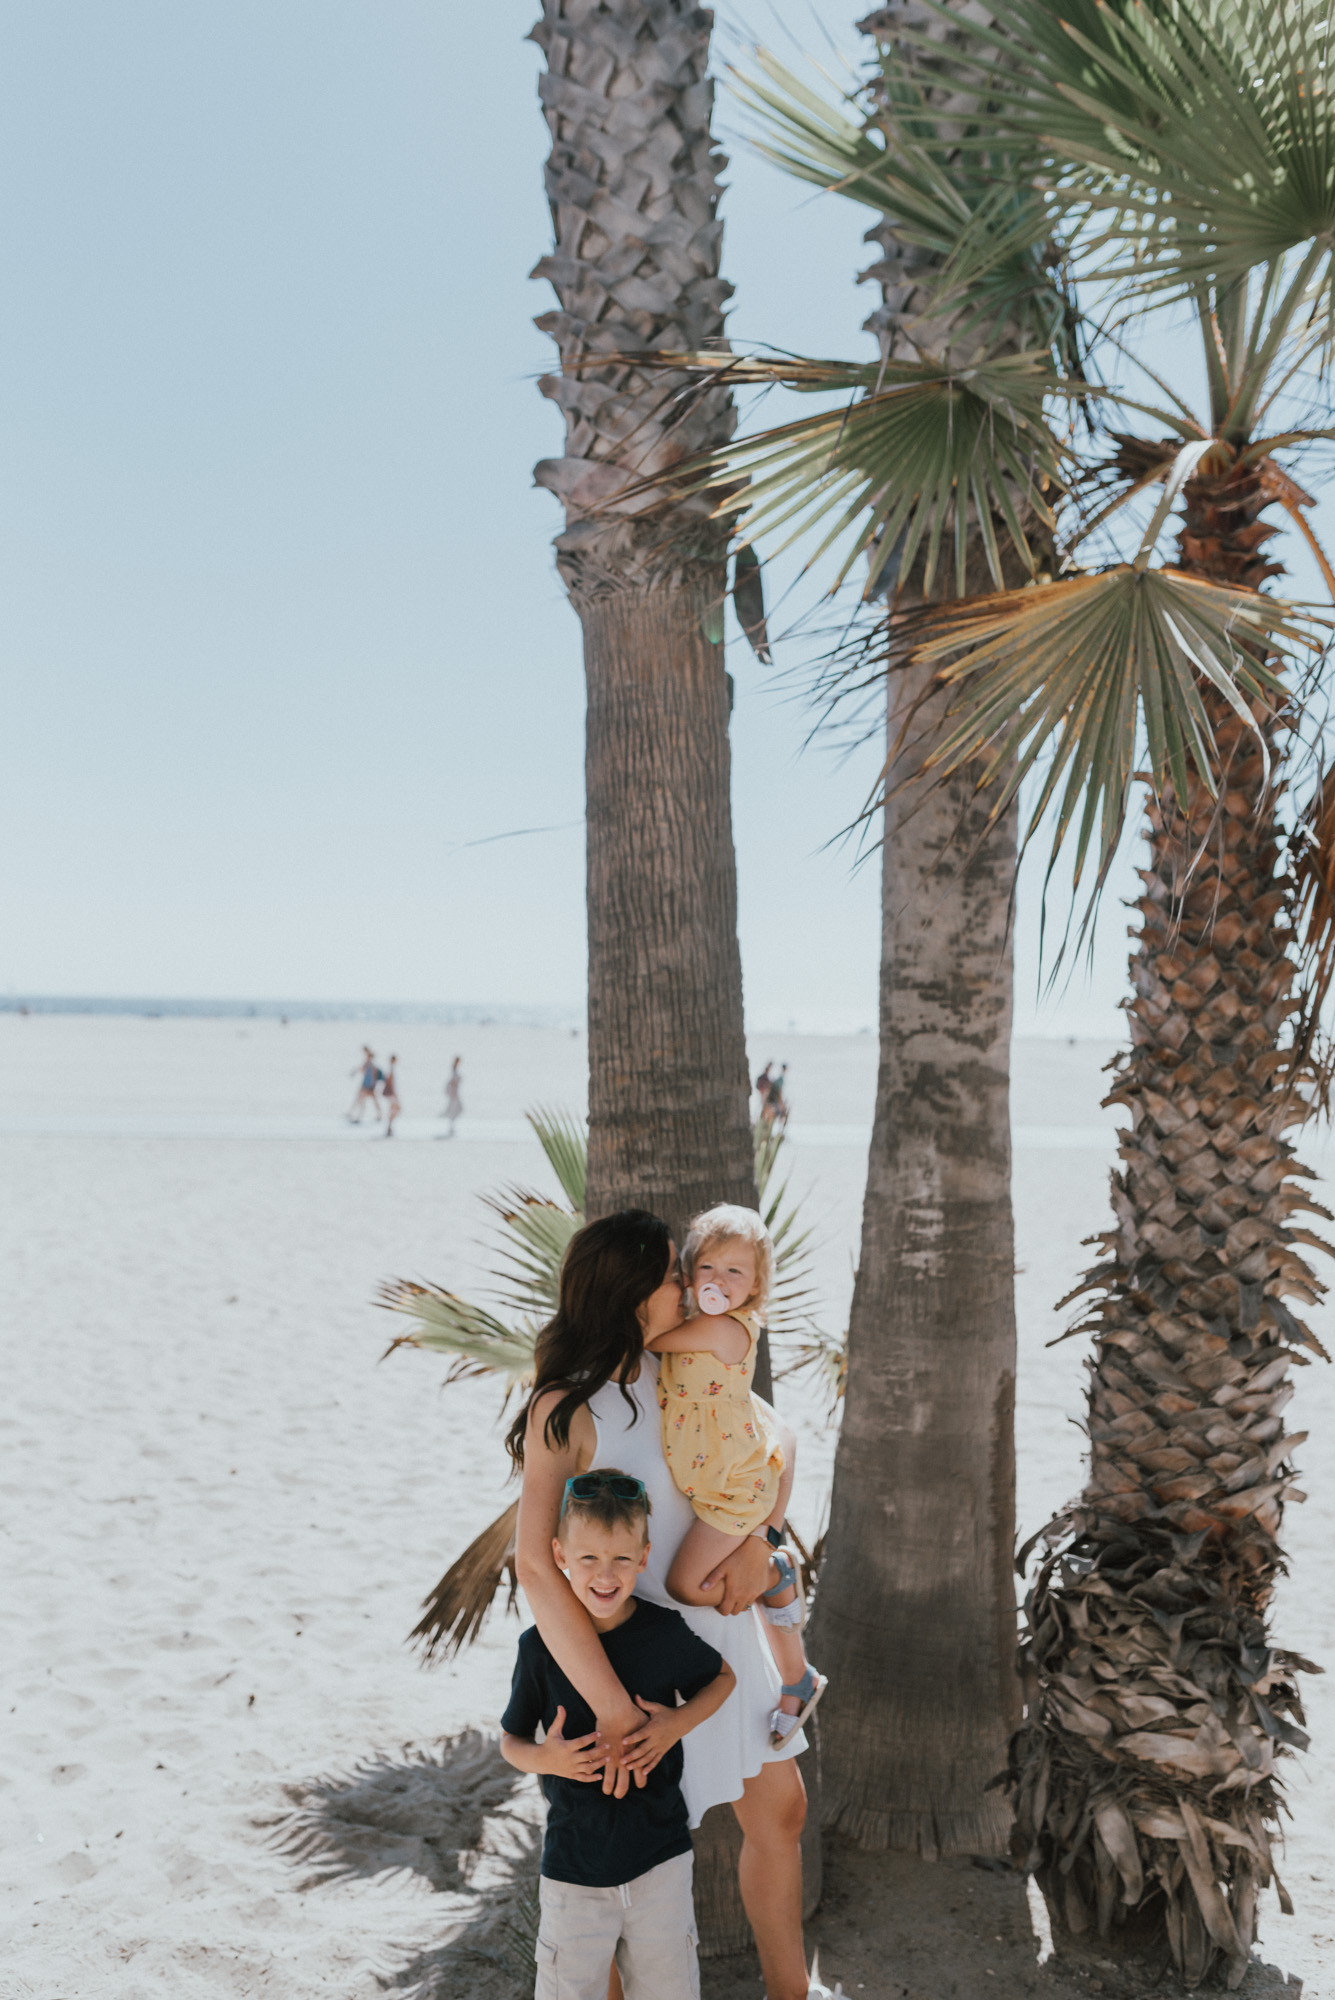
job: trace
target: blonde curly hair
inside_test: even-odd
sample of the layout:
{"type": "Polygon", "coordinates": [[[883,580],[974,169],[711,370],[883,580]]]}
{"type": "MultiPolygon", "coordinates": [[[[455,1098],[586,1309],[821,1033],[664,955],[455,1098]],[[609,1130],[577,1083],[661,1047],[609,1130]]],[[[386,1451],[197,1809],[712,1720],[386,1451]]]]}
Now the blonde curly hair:
{"type": "Polygon", "coordinates": [[[681,1267],[688,1284],[693,1284],[695,1263],[705,1251],[726,1240],[741,1240],[754,1250],[756,1262],[756,1287],[745,1304],[761,1306],[767,1299],[774,1280],[775,1256],[773,1241],[758,1210],[725,1203],[706,1210],[692,1220],[681,1254],[681,1267]]]}

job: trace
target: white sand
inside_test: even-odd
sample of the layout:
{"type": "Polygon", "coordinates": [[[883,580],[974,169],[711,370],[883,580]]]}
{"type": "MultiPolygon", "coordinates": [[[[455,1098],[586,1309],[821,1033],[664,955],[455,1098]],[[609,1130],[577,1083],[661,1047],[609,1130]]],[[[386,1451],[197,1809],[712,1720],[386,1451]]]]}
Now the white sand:
{"type": "MultiPolygon", "coordinates": [[[[392,1322],[367,1303],[382,1276],[427,1274],[467,1289],[485,1267],[477,1192],[514,1178],[549,1185],[541,1155],[518,1121],[530,1102],[581,1105],[583,1040],[549,1030],[368,1028],[374,1047],[399,1052],[405,1117],[393,1145],[343,1124],[360,1025],[0,1015],[0,1199],[6,1220],[0,1468],[5,1552],[0,1657],[8,1725],[0,1773],[4,1867],[0,1985],[2,2000],[330,1994],[361,2000],[445,1931],[456,1904],[410,1873],[298,1891],[300,1871],[274,1853],[262,1824],[285,1806],[283,1786],[497,1718],[517,1628],[498,1616],[460,1661],[423,1673],[401,1643],[424,1591],[506,1495],[494,1388],[470,1383],[439,1397],[440,1362],[410,1353],[376,1366],[392,1322]],[[456,1048],[465,1052],[467,1113],[454,1143],[437,1142],[440,1085],[456,1048]]],[[[1110,1146],[1098,1104],[1101,1048],[1027,1042],[1017,1050],[1020,1520],[1029,1532],[1079,1484],[1081,1342],[1046,1351],[1056,1300],[1084,1259],[1079,1240],[1104,1224],[1110,1146]]],[[[835,1321],[849,1295],[874,1069],[873,1040],[787,1037],[756,1049],[791,1063],[795,1175],[822,1230],[820,1275],[835,1321]]],[[[1286,1869],[1298,1916],[1266,1915],[1264,1949],[1319,1996],[1335,1941],[1335,1698],[1319,1680],[1310,1685],[1314,1752],[1289,1768],[1295,1822],[1286,1869]]],[[[1314,1437],[1299,1453],[1313,1499],[1288,1520],[1293,1569],[1275,1622],[1279,1641],[1334,1658],[1335,1372],[1306,1369],[1291,1418],[1314,1437]]],[[[796,1517],[815,1528],[834,1443],[792,1387],[780,1399],[804,1435],[796,1517]]]]}

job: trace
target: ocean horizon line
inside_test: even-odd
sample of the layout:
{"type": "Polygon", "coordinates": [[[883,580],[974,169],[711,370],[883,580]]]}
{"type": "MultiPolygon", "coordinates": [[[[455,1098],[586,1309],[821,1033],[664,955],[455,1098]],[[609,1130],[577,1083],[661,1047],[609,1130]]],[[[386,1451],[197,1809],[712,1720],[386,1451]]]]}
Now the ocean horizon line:
{"type": "MultiPolygon", "coordinates": [[[[63,995],[9,992],[0,994],[0,1014],[334,1022],[483,1027],[524,1027],[582,1031],[587,1023],[584,1000],[550,1003],[457,1001],[319,1000],[297,998],[146,995],[63,995]]],[[[802,1010],[783,1019],[784,1010],[747,1019],[748,1039],[796,1036],[865,1038],[876,1034],[875,1025],[848,1009],[802,1010]]],[[[1030,1021],[1017,1022],[1014,1039],[1059,1042],[1119,1040],[1115,1026],[1090,1019],[1049,1026],[1030,1021]]]]}
{"type": "Polygon", "coordinates": [[[429,1023],[438,1025],[582,1027],[585,1013],[581,1003],[539,1005],[492,1002],[414,1002],[206,997],[0,994],[0,1013],[135,1016],[142,1018],[252,1019],[429,1023]]]}

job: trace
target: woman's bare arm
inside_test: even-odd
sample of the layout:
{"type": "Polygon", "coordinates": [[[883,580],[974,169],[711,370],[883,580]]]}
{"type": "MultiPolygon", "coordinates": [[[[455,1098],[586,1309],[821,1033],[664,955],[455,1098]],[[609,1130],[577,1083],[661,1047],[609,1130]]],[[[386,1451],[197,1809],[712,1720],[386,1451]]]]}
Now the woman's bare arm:
{"type": "Polygon", "coordinates": [[[516,1566],[520,1584],[543,1639],[559,1666],[593,1710],[608,1755],[603,1788],[623,1797],[630,1777],[622,1762],[624,1737],[642,1723],[643,1716],[613,1671],[594,1625],[557,1567],[552,1551],[566,1479],[584,1468],[595,1453],[595,1429],[586,1407],[579,1410],[572,1421],[569,1443],[563,1449],[546,1443],[542,1424],[560,1395],[557,1391],[540,1399],[530,1416],[526,1434],[524,1467],[516,1543],[516,1566]]]}

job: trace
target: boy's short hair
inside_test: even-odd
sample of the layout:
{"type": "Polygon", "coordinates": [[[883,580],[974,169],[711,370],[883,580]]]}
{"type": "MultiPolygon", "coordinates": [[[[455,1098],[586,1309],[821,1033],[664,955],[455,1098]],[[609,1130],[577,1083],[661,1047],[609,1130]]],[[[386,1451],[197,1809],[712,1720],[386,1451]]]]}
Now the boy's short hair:
{"type": "Polygon", "coordinates": [[[758,1211],[734,1204],[720,1204],[694,1217],[681,1253],[681,1265],[688,1282],[692,1281],[697,1260],[706,1250],[727,1239],[736,1238],[748,1244],[755,1253],[757,1279],[753,1300],[761,1304],[767,1299],[773,1283],[775,1262],[773,1241],[758,1211]]]}
{"type": "MultiPolygon", "coordinates": [[[[634,1496],[619,1494],[608,1484],[602,1484],[590,1495],[584,1498],[566,1488],[557,1527],[558,1538],[570,1519],[585,1520],[606,1529],[625,1527],[638,1530],[643,1540],[648,1541],[651,1504],[646,1491],[634,1496]]],[[[600,1467],[596,1470],[607,1478],[627,1479],[633,1477],[613,1468],[600,1467]]]]}

